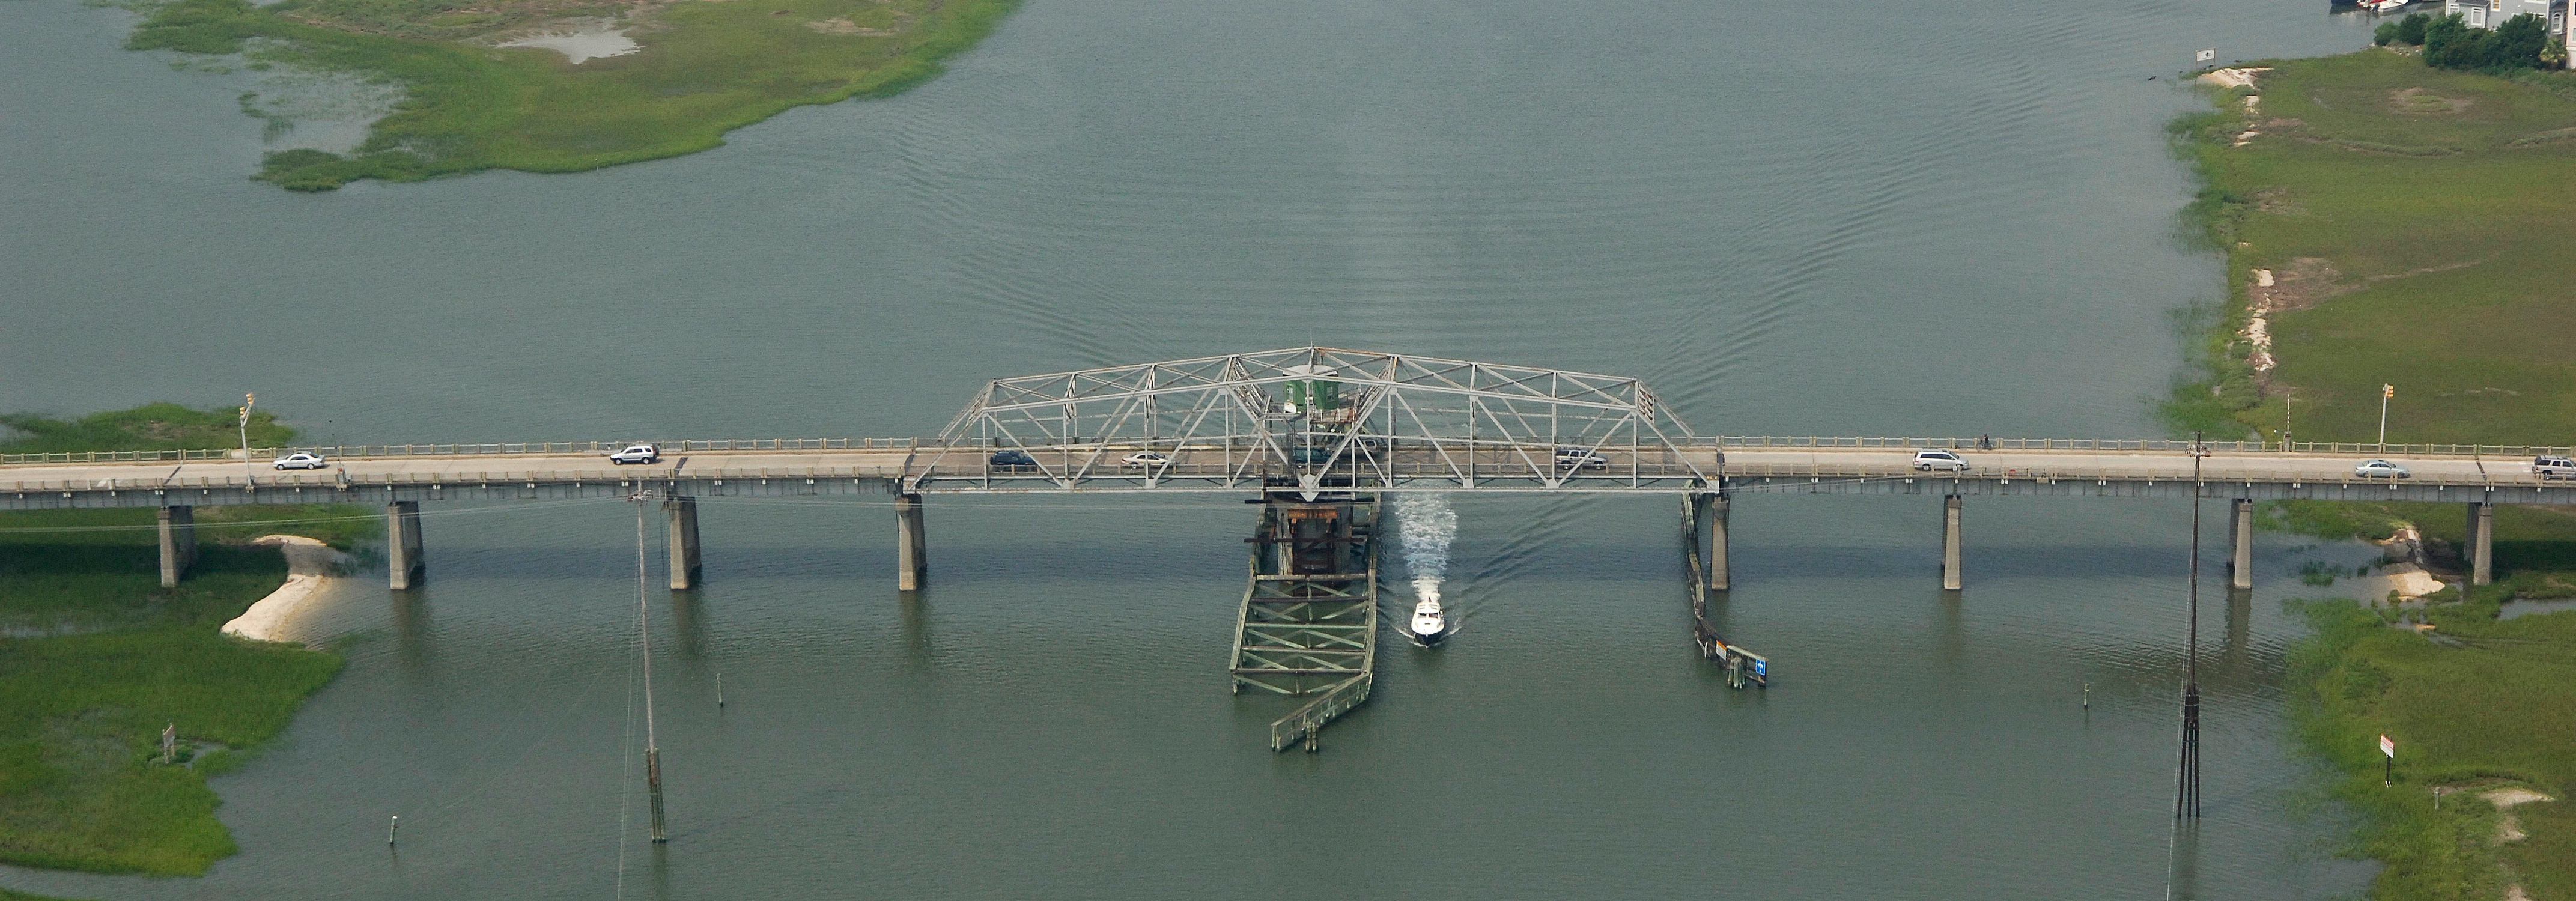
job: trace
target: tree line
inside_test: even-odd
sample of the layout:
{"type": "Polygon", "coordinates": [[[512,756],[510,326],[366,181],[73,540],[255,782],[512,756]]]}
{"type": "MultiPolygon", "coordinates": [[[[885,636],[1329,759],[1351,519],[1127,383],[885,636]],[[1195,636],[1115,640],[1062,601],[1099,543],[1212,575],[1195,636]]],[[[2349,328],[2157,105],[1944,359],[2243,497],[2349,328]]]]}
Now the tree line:
{"type": "Polygon", "coordinates": [[[2419,13],[2379,25],[2374,34],[2375,45],[2421,45],[2426,64],[2438,68],[2496,73],[2519,69],[2555,68],[2565,63],[2565,48],[2551,43],[2542,17],[2528,14],[2514,16],[2492,31],[2467,26],[2460,15],[2436,16],[2419,13]]]}

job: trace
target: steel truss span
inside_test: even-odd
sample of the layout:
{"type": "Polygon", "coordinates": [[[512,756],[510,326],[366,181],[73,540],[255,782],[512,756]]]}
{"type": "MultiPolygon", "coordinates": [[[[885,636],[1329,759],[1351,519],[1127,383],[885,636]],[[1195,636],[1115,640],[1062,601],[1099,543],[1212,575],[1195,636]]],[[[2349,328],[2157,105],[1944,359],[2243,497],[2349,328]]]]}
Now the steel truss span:
{"type": "Polygon", "coordinates": [[[1486,490],[1586,491],[1683,490],[1713,484],[1723,457],[1714,446],[1702,444],[1635,378],[1323,347],[1305,347],[1005,379],[990,382],[944,429],[936,443],[919,449],[904,465],[904,493],[1025,490],[1292,491],[1310,499],[1323,491],[1486,490]]]}

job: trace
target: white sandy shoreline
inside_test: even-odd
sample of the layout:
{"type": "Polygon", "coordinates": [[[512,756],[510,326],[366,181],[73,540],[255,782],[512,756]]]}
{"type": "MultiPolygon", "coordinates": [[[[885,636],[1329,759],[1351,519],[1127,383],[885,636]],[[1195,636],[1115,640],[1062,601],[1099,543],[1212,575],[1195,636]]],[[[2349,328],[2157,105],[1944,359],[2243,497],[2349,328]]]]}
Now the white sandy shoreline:
{"type": "Polygon", "coordinates": [[[332,583],[334,568],[347,560],[346,556],[313,538],[289,535],[268,535],[256,539],[252,544],[280,546],[289,566],[289,579],[276,590],[253,604],[240,616],[226,623],[220,630],[224,633],[261,641],[288,641],[291,627],[311,601],[332,583]]]}

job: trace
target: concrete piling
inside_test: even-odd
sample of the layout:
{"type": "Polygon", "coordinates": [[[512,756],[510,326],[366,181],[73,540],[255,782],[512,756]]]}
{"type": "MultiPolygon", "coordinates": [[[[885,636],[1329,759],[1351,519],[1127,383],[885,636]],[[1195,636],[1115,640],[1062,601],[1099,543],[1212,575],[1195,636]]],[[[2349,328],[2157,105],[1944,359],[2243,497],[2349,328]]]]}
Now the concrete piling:
{"type": "Polygon", "coordinates": [[[1961,495],[1951,494],[1944,497],[1944,546],[1942,560],[1942,589],[1947,590],[1959,590],[1963,588],[1961,515],[1963,500],[1961,495]]]}
{"type": "Polygon", "coordinates": [[[2239,498],[2233,501],[2231,523],[2231,552],[2228,565],[2231,589],[2248,591],[2252,586],[2251,570],[2254,503],[2251,499],[2239,498]]]}
{"type": "Polygon", "coordinates": [[[197,551],[193,522],[193,507],[181,505],[159,507],[158,514],[160,585],[165,588],[176,587],[184,574],[194,563],[197,551]]]}
{"type": "Polygon", "coordinates": [[[2472,585],[2479,587],[2493,582],[2492,539],[2494,504],[2485,502],[2469,503],[2466,532],[2462,548],[2463,562],[2470,568],[2472,585]]]}
{"type": "Polygon", "coordinates": [[[418,501],[396,501],[386,505],[390,588],[398,591],[412,589],[424,571],[419,505],[418,501]]]}
{"type": "Polygon", "coordinates": [[[665,501],[663,507],[666,517],[669,547],[667,560],[669,588],[675,592],[697,588],[701,571],[701,552],[696,501],[693,497],[674,497],[665,501]]]}
{"type": "Polygon", "coordinates": [[[926,538],[924,527],[921,496],[916,494],[904,494],[897,497],[898,531],[898,589],[902,591],[919,591],[926,585],[926,538]]]}

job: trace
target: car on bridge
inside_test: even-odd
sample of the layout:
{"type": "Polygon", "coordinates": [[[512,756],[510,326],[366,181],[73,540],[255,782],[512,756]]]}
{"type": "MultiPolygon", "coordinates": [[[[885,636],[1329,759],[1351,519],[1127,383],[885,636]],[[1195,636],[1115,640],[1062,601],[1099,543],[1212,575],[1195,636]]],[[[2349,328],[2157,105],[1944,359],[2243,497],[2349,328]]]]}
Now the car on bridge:
{"type": "Polygon", "coordinates": [[[1144,451],[1128,455],[1121,460],[1122,466],[1129,468],[1160,468],[1166,466],[1170,463],[1170,457],[1166,454],[1160,452],[1144,451]]]}
{"type": "Polygon", "coordinates": [[[659,454],[657,446],[650,444],[633,444],[610,454],[609,459],[613,465],[636,464],[650,464],[658,462],[659,454]]]}
{"type": "Polygon", "coordinates": [[[1562,446],[1555,449],[1553,461],[1557,467],[1565,469],[1606,469],[1609,463],[1607,458],[1586,448],[1569,446],[1562,446]]]}
{"type": "Polygon", "coordinates": [[[992,453],[988,458],[988,465],[995,467],[1034,467],[1039,465],[1037,460],[1023,449],[1004,449],[992,453]]]}
{"type": "Polygon", "coordinates": [[[2403,467],[2384,459],[2371,459],[2357,466],[2353,473],[2355,477],[2366,478],[2379,478],[2402,479],[2411,477],[2411,472],[2403,467]]]}
{"type": "Polygon", "coordinates": [[[302,469],[323,469],[327,464],[324,456],[316,453],[298,451],[275,459],[272,464],[275,470],[302,469]]]}
{"type": "Polygon", "coordinates": [[[2542,479],[2563,479],[2576,478],[2576,458],[2561,456],[2543,456],[2535,458],[2532,468],[2535,475],[2542,479]]]}
{"type": "Polygon", "coordinates": [[[1952,451],[1933,449],[1927,449],[1916,452],[1911,463],[1912,468],[1919,471],[1945,470],[1955,472],[1963,472],[1969,468],[1968,462],[1952,451]]]}

